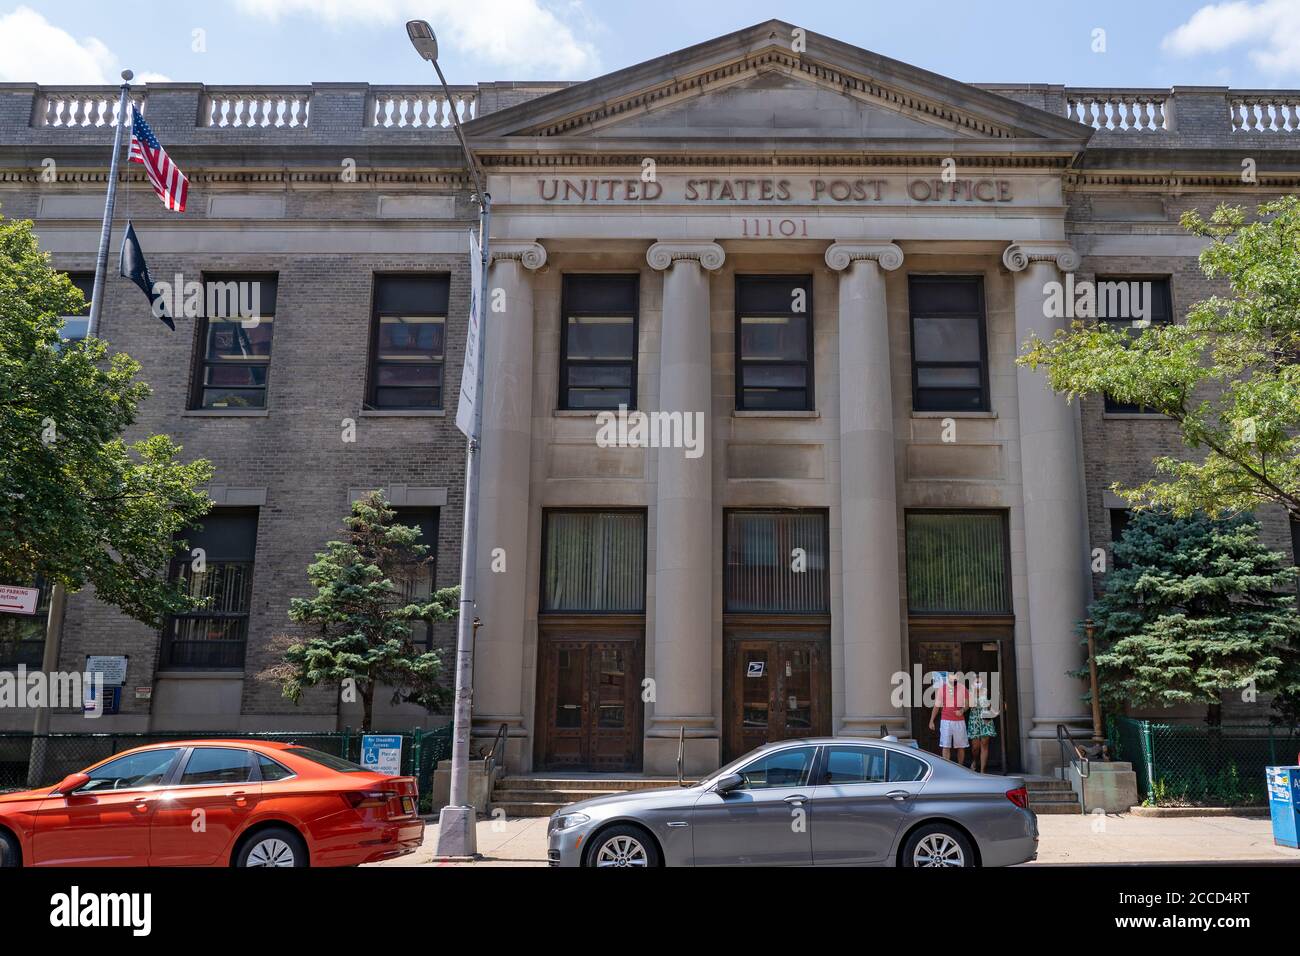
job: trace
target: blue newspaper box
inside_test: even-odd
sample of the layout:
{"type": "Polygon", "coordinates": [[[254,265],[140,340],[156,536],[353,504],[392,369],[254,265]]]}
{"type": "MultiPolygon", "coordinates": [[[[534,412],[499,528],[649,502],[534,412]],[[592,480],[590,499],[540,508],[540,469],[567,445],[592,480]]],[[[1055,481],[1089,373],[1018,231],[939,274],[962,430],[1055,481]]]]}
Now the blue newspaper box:
{"type": "Polygon", "coordinates": [[[1300,848],[1298,840],[1298,811],[1300,807],[1300,766],[1286,767],[1266,767],[1270,811],[1274,839],[1276,844],[1293,848],[1300,848]]]}

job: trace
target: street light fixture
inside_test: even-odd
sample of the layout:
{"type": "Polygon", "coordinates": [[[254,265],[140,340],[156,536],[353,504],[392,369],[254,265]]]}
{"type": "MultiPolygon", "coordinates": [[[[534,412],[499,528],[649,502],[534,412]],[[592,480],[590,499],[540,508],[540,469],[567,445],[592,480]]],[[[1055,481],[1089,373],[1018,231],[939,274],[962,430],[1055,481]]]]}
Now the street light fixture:
{"type": "Polygon", "coordinates": [[[473,199],[479,209],[479,243],[481,284],[478,296],[478,327],[477,358],[472,391],[474,409],[467,442],[460,596],[457,644],[449,804],[440,811],[437,857],[477,857],[475,811],[468,799],[468,776],[473,668],[478,511],[478,464],[481,433],[486,311],[489,255],[490,200],[477,162],[467,144],[453,98],[437,61],[438,46],[435,34],[427,21],[411,20],[406,26],[409,39],[418,54],[434,66],[450,109],[451,119],[475,187],[473,199]]]}

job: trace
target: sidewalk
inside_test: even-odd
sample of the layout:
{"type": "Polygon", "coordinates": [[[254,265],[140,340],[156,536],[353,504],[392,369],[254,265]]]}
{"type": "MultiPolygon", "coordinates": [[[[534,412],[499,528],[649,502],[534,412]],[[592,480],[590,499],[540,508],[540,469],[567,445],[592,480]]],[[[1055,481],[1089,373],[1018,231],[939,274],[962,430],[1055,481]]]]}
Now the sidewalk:
{"type": "MultiPolygon", "coordinates": [[[[1268,818],[1225,817],[1149,818],[1126,814],[1105,816],[1039,816],[1040,848],[1037,864],[1076,865],[1160,863],[1290,862],[1300,865],[1300,851],[1274,845],[1268,818]]],[[[474,863],[440,863],[444,866],[546,866],[546,818],[514,818],[503,821],[487,821],[478,823],[478,847],[483,859],[474,863]]],[[[416,853],[380,866],[430,865],[436,847],[437,823],[428,826],[423,847],[416,853]]]]}

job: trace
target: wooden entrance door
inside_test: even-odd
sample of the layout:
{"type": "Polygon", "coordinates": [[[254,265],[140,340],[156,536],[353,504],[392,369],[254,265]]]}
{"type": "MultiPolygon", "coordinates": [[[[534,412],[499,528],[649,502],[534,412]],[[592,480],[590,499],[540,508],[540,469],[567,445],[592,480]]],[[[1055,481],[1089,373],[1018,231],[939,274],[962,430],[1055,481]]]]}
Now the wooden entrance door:
{"type": "Polygon", "coordinates": [[[760,638],[738,633],[728,636],[726,648],[726,679],[724,688],[725,760],[733,759],[765,743],[786,739],[828,735],[830,730],[830,690],[829,641],[825,635],[787,638],[760,638]]]}
{"type": "Polygon", "coordinates": [[[641,769],[641,687],[644,664],[644,647],[641,635],[586,637],[543,634],[539,650],[540,673],[538,758],[540,768],[580,771],[635,771],[641,769]]]}
{"type": "MultiPolygon", "coordinates": [[[[997,716],[993,720],[998,734],[990,744],[988,771],[992,773],[1016,772],[1020,769],[1019,746],[1019,728],[1016,707],[1014,648],[1010,631],[1001,629],[958,631],[945,628],[919,627],[913,624],[910,638],[911,673],[915,675],[918,664],[923,675],[938,671],[959,671],[965,674],[982,674],[991,693],[995,688],[1000,699],[997,716]]],[[[929,730],[930,708],[915,705],[912,710],[913,735],[922,749],[936,754],[940,753],[938,729],[929,730]]],[[[971,756],[968,750],[965,756],[968,762],[971,756]]]]}

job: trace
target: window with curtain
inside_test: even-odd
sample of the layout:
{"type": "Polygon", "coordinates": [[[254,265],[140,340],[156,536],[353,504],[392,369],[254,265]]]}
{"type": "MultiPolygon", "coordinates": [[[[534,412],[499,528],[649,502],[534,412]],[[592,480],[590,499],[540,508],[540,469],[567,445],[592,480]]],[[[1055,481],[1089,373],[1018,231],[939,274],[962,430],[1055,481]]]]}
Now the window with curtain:
{"type": "Polygon", "coordinates": [[[543,556],[542,610],[547,612],[644,613],[645,607],[645,512],[605,510],[567,511],[550,510],[545,513],[543,556]]]}
{"type": "Polygon", "coordinates": [[[828,609],[828,545],[827,514],[823,511],[757,510],[733,510],[726,513],[725,609],[729,612],[785,613],[826,613],[828,609]]]}
{"type": "Polygon", "coordinates": [[[1005,516],[1004,512],[909,512],[906,516],[906,533],[908,604],[910,613],[1003,614],[1011,611],[1005,516]]]}
{"type": "Polygon", "coordinates": [[[173,577],[182,582],[190,597],[207,598],[207,604],[199,610],[173,616],[167,623],[164,633],[162,667],[183,669],[237,669],[243,667],[248,631],[257,529],[257,510],[215,510],[203,518],[201,526],[182,535],[191,549],[173,562],[173,577]],[[203,548],[201,568],[195,568],[195,548],[203,548]]]}
{"type": "Polygon", "coordinates": [[[917,275],[909,278],[913,380],[913,409],[919,411],[988,411],[989,405],[982,277],[975,276],[917,275]]]}

